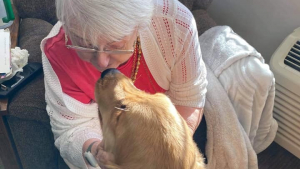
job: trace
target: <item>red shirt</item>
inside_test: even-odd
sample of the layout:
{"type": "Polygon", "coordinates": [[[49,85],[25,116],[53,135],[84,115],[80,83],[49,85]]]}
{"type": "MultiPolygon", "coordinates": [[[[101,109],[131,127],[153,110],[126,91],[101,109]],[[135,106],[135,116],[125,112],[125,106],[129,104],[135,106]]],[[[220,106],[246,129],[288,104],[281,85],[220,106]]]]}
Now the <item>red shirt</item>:
{"type": "MultiPolygon", "coordinates": [[[[47,40],[45,47],[45,53],[48,59],[60,82],[63,92],[74,98],[79,101],[86,104],[92,102],[90,101],[95,100],[94,94],[94,90],[96,82],[101,76],[101,72],[94,68],[92,64],[81,60],[78,56],[76,52],[65,47],[65,34],[63,29],[61,28],[59,34],[47,40]]],[[[165,90],[158,85],[152,76],[147,66],[142,53],[141,57],[139,69],[136,77],[135,86],[141,90],[153,94],[157,92],[165,93],[165,90]]],[[[133,65],[133,57],[129,57],[131,58],[123,65],[117,68],[121,72],[128,77],[130,77],[133,65]]]]}

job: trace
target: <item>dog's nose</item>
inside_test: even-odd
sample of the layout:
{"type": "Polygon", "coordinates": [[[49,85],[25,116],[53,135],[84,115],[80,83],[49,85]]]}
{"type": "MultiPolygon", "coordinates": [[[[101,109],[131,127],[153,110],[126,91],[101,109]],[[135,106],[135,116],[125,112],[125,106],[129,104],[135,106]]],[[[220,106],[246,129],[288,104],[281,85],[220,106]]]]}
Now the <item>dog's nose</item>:
{"type": "Polygon", "coordinates": [[[113,74],[120,73],[120,71],[114,68],[111,68],[107,69],[101,73],[101,80],[103,78],[108,74],[113,74]]]}

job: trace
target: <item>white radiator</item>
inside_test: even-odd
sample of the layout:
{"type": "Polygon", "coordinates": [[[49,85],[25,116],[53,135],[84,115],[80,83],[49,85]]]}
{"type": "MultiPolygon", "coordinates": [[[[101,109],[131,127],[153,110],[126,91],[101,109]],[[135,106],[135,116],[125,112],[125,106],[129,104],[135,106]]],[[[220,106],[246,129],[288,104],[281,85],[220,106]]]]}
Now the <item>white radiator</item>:
{"type": "Polygon", "coordinates": [[[300,158],[300,27],[293,31],[281,44],[275,52],[272,57],[270,63],[270,67],[274,74],[276,83],[276,88],[275,101],[273,113],[274,113],[274,117],[277,121],[279,126],[275,141],[280,145],[299,158],[300,158]]]}

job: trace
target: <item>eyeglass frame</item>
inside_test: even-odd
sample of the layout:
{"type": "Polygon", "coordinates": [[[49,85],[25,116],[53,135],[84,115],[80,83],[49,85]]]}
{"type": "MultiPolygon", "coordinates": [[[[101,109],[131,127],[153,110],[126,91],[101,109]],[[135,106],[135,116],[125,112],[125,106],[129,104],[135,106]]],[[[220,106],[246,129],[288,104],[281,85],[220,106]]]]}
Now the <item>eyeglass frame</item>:
{"type": "Polygon", "coordinates": [[[74,45],[69,45],[67,44],[68,40],[66,33],[65,35],[65,46],[69,49],[73,49],[77,51],[87,52],[94,53],[105,53],[114,55],[125,54],[130,54],[134,53],[136,41],[134,41],[133,45],[133,49],[131,50],[105,50],[107,49],[102,50],[98,50],[98,49],[82,47],[74,45]]]}

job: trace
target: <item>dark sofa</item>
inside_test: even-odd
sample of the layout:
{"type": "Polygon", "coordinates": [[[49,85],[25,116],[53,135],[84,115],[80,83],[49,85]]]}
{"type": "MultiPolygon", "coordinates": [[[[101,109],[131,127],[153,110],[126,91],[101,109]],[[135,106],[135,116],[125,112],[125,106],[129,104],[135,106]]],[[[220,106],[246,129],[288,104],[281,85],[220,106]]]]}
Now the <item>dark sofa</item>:
{"type": "MultiPolygon", "coordinates": [[[[44,82],[42,72],[31,81],[22,87],[14,96],[9,99],[8,113],[5,117],[12,136],[13,142],[16,148],[16,154],[20,160],[21,167],[25,169],[66,169],[68,168],[60,156],[58,151],[54,145],[54,140],[46,110],[44,82]]],[[[55,10],[55,0],[12,0],[18,12],[21,22],[20,22],[18,46],[29,51],[29,62],[41,62],[41,56],[40,43],[43,38],[47,36],[53,26],[57,21],[55,10]]],[[[193,13],[196,19],[199,35],[201,34],[206,30],[216,25],[215,22],[211,19],[206,11],[212,0],[181,0],[193,13]]]]}

